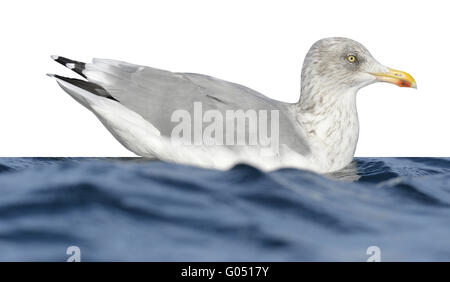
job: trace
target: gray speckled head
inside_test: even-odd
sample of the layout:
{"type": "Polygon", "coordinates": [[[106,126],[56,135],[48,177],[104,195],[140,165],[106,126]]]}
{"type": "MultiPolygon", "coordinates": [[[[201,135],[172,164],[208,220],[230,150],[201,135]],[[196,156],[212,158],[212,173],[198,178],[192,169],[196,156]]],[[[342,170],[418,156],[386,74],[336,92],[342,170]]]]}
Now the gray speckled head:
{"type": "Polygon", "coordinates": [[[376,78],[369,73],[376,72],[388,72],[387,68],[376,61],[370,53],[362,44],[350,39],[339,37],[321,39],[313,44],[306,56],[303,64],[302,75],[302,93],[308,92],[319,87],[325,90],[329,88],[343,90],[353,88],[358,89],[376,81],[376,78]]]}

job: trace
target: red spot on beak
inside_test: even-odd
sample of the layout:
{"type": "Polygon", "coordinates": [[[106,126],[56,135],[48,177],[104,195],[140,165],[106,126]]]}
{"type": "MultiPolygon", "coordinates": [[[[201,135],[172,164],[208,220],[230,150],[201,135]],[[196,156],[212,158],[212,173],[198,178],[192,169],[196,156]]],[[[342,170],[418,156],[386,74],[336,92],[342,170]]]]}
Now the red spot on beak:
{"type": "Polygon", "coordinates": [[[396,84],[400,87],[411,87],[411,83],[407,81],[401,80],[396,84]]]}

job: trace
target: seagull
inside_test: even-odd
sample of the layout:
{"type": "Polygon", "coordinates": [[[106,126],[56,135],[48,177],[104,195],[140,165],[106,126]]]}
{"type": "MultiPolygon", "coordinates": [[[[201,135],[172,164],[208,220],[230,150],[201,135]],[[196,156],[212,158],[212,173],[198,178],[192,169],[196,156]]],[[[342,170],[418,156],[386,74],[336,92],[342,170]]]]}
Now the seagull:
{"type": "Polygon", "coordinates": [[[359,125],[356,104],[356,95],[359,89],[376,82],[387,82],[402,87],[416,88],[416,83],[412,76],[405,72],[389,68],[377,62],[363,45],[353,40],[340,37],[320,39],[312,45],[304,60],[301,75],[301,94],[297,103],[287,103],[272,99],[244,86],[209,76],[192,73],[178,73],[115,60],[94,58],[91,63],[85,63],[58,56],[51,56],[54,60],[80,75],[82,79],[71,78],[50,74],[65,92],[93,113],[122,145],[139,156],[159,159],[165,161],[225,170],[239,163],[245,163],[266,170],[289,167],[327,173],[338,171],[352,162],[358,141],[359,125]],[[272,147],[259,140],[250,144],[249,140],[255,137],[268,136],[270,130],[272,147]],[[243,123],[229,120],[228,113],[245,118],[243,123]],[[201,137],[209,130],[211,134],[211,139],[201,137]],[[256,114],[258,120],[266,123],[254,123],[256,114]],[[241,136],[241,143],[236,142],[236,136],[241,136]],[[209,128],[213,122],[215,131],[209,128]],[[194,128],[194,133],[187,131],[194,128]]]}

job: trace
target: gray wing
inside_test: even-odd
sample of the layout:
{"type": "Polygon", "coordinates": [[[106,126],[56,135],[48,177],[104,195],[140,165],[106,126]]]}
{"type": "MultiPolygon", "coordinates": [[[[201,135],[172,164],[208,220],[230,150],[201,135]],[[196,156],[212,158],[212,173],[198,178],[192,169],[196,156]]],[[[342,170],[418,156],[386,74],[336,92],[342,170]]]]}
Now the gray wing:
{"type": "MultiPolygon", "coordinates": [[[[114,60],[94,59],[92,64],[86,64],[84,73],[88,80],[101,86],[114,98],[128,108],[136,112],[160,130],[162,136],[170,136],[173,128],[178,124],[170,121],[174,110],[187,110],[193,117],[194,102],[201,102],[203,113],[208,110],[218,110],[223,113],[228,110],[265,110],[269,112],[277,109],[279,113],[279,141],[302,155],[308,154],[310,150],[304,134],[289,109],[289,104],[274,100],[244,86],[204,75],[188,73],[176,73],[114,60]]],[[[268,124],[270,125],[270,114],[268,114],[268,124]]]]}

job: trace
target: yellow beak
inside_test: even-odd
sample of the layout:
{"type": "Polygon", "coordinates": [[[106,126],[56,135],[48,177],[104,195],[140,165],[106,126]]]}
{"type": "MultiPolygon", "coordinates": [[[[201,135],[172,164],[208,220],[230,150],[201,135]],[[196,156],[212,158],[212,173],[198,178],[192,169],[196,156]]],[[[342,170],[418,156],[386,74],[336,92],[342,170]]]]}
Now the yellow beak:
{"type": "Polygon", "coordinates": [[[370,73],[373,75],[377,78],[378,81],[386,82],[394,84],[400,87],[406,87],[417,88],[416,82],[413,77],[409,74],[405,72],[388,68],[389,72],[385,73],[370,73]]]}

